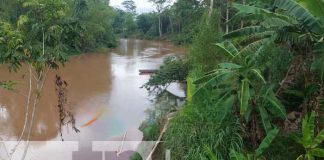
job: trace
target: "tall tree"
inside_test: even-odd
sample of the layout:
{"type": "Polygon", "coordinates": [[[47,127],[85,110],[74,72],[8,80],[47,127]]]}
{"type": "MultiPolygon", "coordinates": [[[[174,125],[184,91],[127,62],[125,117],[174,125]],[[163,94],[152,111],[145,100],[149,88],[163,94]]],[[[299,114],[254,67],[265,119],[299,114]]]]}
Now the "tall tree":
{"type": "Polygon", "coordinates": [[[158,24],[159,32],[160,37],[161,37],[163,33],[162,32],[162,23],[161,16],[163,11],[167,8],[168,4],[171,1],[167,0],[149,0],[149,2],[153,2],[157,11],[158,15],[159,25],[158,24]]]}
{"type": "Polygon", "coordinates": [[[122,4],[126,10],[126,11],[131,13],[135,15],[136,13],[136,5],[134,1],[132,0],[126,0],[122,2],[122,4]]]}

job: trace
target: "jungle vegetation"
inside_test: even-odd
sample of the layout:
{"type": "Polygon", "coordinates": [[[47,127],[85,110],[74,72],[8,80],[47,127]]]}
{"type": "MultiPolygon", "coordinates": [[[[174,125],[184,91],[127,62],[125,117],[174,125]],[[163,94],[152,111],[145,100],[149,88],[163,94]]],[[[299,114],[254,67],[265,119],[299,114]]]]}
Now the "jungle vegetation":
{"type": "MultiPolygon", "coordinates": [[[[48,70],[58,68],[59,64],[65,62],[72,53],[88,52],[103,47],[113,47],[117,45],[116,37],[135,37],[149,39],[161,39],[166,38],[177,44],[185,45],[190,49],[186,59],[167,59],[164,65],[144,86],[149,89],[159,87],[163,88],[172,82],[187,82],[187,102],[173,117],[168,119],[160,117],[158,123],[154,121],[148,126],[142,124],[141,128],[145,133],[146,139],[154,140],[162,129],[165,121],[170,121],[160,147],[161,152],[165,149],[170,149],[172,159],[205,160],[260,160],[264,159],[283,160],[306,160],[323,159],[324,153],[323,142],[324,138],[323,121],[324,109],[324,0],[244,0],[240,1],[218,0],[177,0],[172,4],[164,0],[152,0],[157,12],[137,14],[133,1],[127,0],[123,3],[125,10],[111,8],[108,0],[0,0],[0,64],[9,64],[10,70],[16,71],[24,64],[29,65],[29,78],[35,77],[37,84],[33,90],[30,85],[27,107],[31,107],[33,114],[37,105],[48,70]]],[[[0,82],[0,88],[11,89],[14,82],[0,82]]],[[[29,140],[32,124],[26,125],[27,119],[24,126],[31,126],[23,129],[29,140]]],[[[163,153],[156,153],[155,159],[163,159],[163,153]]],[[[58,78],[59,87],[64,90],[62,79],[58,78]]],[[[67,116],[69,122],[73,122],[73,116],[67,116]]]]}
{"type": "MultiPolygon", "coordinates": [[[[165,16],[172,15],[177,20],[165,24],[169,27],[170,32],[174,32],[173,36],[180,36],[182,42],[189,44],[189,52],[184,64],[190,69],[185,79],[175,79],[171,76],[164,76],[167,67],[162,67],[161,71],[152,76],[147,85],[158,86],[163,86],[166,81],[163,77],[170,78],[169,81],[176,82],[187,81],[187,104],[172,118],[165,118],[165,121],[170,121],[168,128],[163,137],[159,152],[163,152],[163,149],[170,149],[172,159],[251,160],[268,159],[281,160],[307,160],[322,159],[324,155],[323,142],[324,138],[323,121],[324,89],[323,83],[324,75],[324,1],[320,0],[260,0],[227,1],[221,0],[199,1],[192,0],[188,1],[178,0],[164,12],[165,16]],[[175,26],[182,25],[178,31],[175,26]],[[180,13],[187,15],[182,17],[180,13]],[[190,28],[186,32],[186,27],[190,28]]],[[[157,157],[163,157],[163,153],[156,153],[157,157]]],[[[172,68],[176,70],[183,67],[172,68]]]]}

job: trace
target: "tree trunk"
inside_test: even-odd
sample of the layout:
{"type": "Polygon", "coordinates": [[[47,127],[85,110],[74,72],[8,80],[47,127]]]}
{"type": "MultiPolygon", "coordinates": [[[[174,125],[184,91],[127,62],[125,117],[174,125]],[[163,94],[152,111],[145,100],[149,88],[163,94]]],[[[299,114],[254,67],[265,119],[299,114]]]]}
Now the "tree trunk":
{"type": "Polygon", "coordinates": [[[209,13],[209,17],[210,19],[213,11],[214,5],[214,0],[210,0],[210,6],[209,13]]]}
{"type": "Polygon", "coordinates": [[[173,22],[171,16],[169,16],[170,25],[171,29],[171,33],[174,33],[173,24],[173,22]]]}
{"type": "Polygon", "coordinates": [[[229,33],[229,26],[227,22],[229,21],[229,1],[227,1],[226,10],[226,34],[229,33]]]}
{"type": "MultiPolygon", "coordinates": [[[[244,22],[245,21],[241,20],[241,28],[245,27],[244,26],[244,22]]],[[[246,1],[247,0],[242,0],[242,4],[245,5],[246,1]]]]}
{"type": "Polygon", "coordinates": [[[162,37],[162,26],[161,17],[161,13],[159,13],[159,36],[162,37]]]}

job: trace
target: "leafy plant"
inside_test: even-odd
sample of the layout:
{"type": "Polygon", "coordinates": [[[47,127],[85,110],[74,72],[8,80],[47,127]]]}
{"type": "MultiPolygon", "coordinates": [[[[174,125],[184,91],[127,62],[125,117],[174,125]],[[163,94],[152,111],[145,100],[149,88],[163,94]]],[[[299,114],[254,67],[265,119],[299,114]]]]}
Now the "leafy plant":
{"type": "Polygon", "coordinates": [[[143,85],[142,87],[143,87],[150,91],[162,91],[166,88],[173,82],[181,82],[185,81],[188,74],[189,68],[188,64],[183,60],[179,57],[175,56],[165,57],[163,64],[158,71],[151,76],[148,82],[143,85]]]}
{"type": "Polygon", "coordinates": [[[277,117],[285,119],[286,115],[285,107],[281,103],[276,97],[272,90],[272,87],[267,86],[264,78],[260,70],[255,66],[254,59],[250,60],[247,55],[245,59],[240,52],[229,40],[224,42],[216,45],[233,61],[239,62],[239,64],[230,62],[226,63],[222,63],[218,64],[218,69],[212,71],[195,81],[194,84],[201,84],[196,93],[197,94],[206,88],[218,89],[219,90],[235,92],[238,97],[239,109],[240,114],[242,118],[245,118],[246,122],[250,122],[252,112],[254,115],[257,111],[260,115],[261,119],[264,129],[267,133],[273,128],[271,124],[271,120],[269,114],[270,110],[277,117]]]}
{"type": "Polygon", "coordinates": [[[302,136],[298,136],[297,134],[293,134],[292,136],[296,142],[302,145],[305,149],[305,154],[301,155],[296,159],[298,160],[313,160],[316,158],[314,157],[319,157],[324,158],[324,149],[320,147],[324,139],[324,129],[322,130],[321,130],[316,136],[314,131],[315,129],[315,112],[313,112],[309,115],[311,116],[306,115],[302,122],[302,136]]]}
{"type": "Polygon", "coordinates": [[[254,154],[245,154],[234,151],[236,150],[231,150],[230,157],[231,160],[257,160],[262,159],[262,155],[266,149],[268,149],[272,142],[275,138],[279,132],[279,129],[275,128],[276,129],[271,130],[261,143],[257,149],[256,149],[254,154]]]}

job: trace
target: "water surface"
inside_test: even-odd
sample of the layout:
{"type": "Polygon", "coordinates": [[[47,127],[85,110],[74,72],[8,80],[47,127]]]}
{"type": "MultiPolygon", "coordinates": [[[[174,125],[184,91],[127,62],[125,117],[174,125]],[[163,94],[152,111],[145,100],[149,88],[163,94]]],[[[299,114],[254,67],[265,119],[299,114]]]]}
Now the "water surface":
{"type": "MultiPolygon", "coordinates": [[[[145,111],[152,106],[152,102],[146,90],[140,88],[148,79],[149,75],[139,75],[139,69],[158,69],[166,55],[184,55],[184,48],[176,47],[166,42],[150,41],[146,41],[131,39],[121,39],[119,47],[104,54],[92,53],[72,57],[66,65],[58,70],[49,72],[43,91],[40,104],[37,109],[31,141],[59,141],[59,118],[57,104],[57,97],[55,93],[54,79],[55,75],[60,75],[68,84],[68,105],[73,111],[75,115],[77,128],[82,132],[74,133],[70,127],[63,127],[63,136],[66,141],[78,141],[80,146],[86,148],[91,146],[91,141],[102,141],[121,140],[125,135],[125,140],[130,141],[140,141],[142,138],[142,133],[137,129],[146,116],[145,111]]],[[[29,84],[28,67],[24,66],[18,73],[10,73],[6,66],[0,66],[0,72],[1,80],[14,80],[17,84],[14,91],[7,91],[0,88],[0,137],[4,140],[16,140],[19,136],[23,128],[26,109],[26,97],[29,84]]],[[[177,92],[182,92],[179,87],[177,92]]]]}

